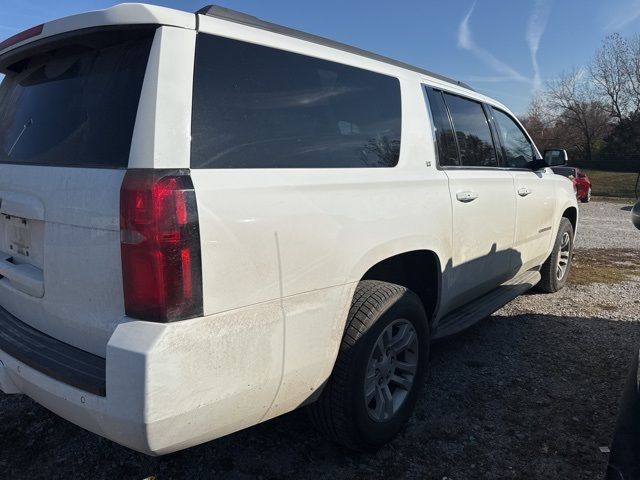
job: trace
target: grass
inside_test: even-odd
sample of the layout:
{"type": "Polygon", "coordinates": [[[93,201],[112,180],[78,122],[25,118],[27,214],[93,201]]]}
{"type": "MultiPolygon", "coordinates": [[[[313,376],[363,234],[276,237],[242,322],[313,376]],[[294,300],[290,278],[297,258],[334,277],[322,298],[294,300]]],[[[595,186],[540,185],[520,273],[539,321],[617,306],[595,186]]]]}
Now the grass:
{"type": "Polygon", "coordinates": [[[638,280],[640,273],[640,257],[638,250],[630,249],[581,249],[576,251],[572,265],[569,280],[570,284],[585,285],[596,283],[604,283],[608,284],[617,283],[621,283],[627,281],[638,280]]]}
{"type": "Polygon", "coordinates": [[[595,170],[583,170],[590,178],[592,185],[592,195],[596,196],[630,198],[635,198],[635,185],[638,173],[615,172],[595,170]]]}

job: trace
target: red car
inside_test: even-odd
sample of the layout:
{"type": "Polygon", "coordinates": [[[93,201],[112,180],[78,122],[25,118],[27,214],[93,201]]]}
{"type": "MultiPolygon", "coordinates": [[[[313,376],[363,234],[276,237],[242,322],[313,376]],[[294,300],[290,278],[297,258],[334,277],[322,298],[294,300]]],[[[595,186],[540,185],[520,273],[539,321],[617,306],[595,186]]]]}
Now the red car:
{"type": "Polygon", "coordinates": [[[579,201],[586,203],[590,201],[591,195],[592,185],[587,175],[578,168],[562,166],[563,167],[551,167],[554,173],[567,177],[572,180],[577,197],[579,201]]]}

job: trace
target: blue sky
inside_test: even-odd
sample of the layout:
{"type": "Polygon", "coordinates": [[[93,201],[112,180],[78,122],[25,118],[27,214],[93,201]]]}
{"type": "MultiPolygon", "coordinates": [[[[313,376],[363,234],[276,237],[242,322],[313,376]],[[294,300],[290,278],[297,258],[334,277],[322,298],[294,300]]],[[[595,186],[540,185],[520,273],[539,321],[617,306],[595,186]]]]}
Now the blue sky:
{"type": "MultiPolygon", "coordinates": [[[[470,83],[474,88],[500,100],[519,114],[525,111],[533,91],[563,71],[586,64],[604,37],[615,30],[627,36],[640,31],[640,0],[476,0],[397,0],[393,2],[376,0],[325,0],[313,2],[295,0],[216,0],[218,4],[252,14],[264,19],[321,35],[417,65],[470,83]]],[[[108,7],[120,2],[109,0],[0,0],[0,37],[6,37],[38,23],[79,12],[108,7]]],[[[206,1],[153,0],[149,2],[190,11],[198,10],[206,1]]]]}

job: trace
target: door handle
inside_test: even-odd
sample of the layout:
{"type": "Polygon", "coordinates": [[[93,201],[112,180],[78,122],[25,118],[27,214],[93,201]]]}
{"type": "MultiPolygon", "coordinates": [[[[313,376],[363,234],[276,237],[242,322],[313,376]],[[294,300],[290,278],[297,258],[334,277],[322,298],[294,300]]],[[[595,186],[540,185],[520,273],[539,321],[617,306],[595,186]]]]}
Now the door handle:
{"type": "Polygon", "coordinates": [[[0,277],[6,279],[15,289],[34,297],[42,298],[44,294],[44,290],[43,271],[29,264],[14,264],[12,257],[0,253],[0,277]]]}
{"type": "Polygon", "coordinates": [[[522,187],[518,189],[518,195],[522,197],[526,197],[528,195],[532,193],[530,189],[525,187],[522,187]]]}
{"type": "Polygon", "coordinates": [[[478,198],[478,193],[474,191],[462,191],[456,193],[456,197],[458,201],[465,203],[469,203],[478,198]]]}

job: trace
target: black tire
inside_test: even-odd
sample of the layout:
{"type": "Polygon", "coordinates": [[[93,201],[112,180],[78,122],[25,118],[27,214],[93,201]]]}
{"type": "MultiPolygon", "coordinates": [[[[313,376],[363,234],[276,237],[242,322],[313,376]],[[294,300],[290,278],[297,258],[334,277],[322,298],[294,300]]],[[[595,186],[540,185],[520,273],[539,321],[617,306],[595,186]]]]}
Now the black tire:
{"type": "Polygon", "coordinates": [[[573,254],[573,243],[574,233],[572,224],[567,218],[563,217],[560,222],[559,228],[552,252],[541,268],[541,279],[536,288],[541,291],[548,293],[554,293],[562,289],[565,285],[569,276],[570,272],[573,254]],[[562,239],[565,234],[568,234],[570,243],[569,247],[568,262],[567,266],[561,278],[558,278],[557,271],[558,259],[560,255],[561,245],[562,239]]]}
{"type": "Polygon", "coordinates": [[[331,376],[318,400],[306,408],[313,425],[332,440],[352,450],[365,451],[377,448],[391,440],[402,428],[412,413],[424,382],[429,356],[429,325],[422,303],[416,294],[404,287],[386,282],[365,280],[359,283],[355,292],[337,359],[331,376]],[[376,341],[386,329],[399,319],[406,320],[414,327],[417,338],[417,364],[413,382],[402,402],[388,421],[374,421],[371,417],[365,401],[365,376],[376,341]]]}

